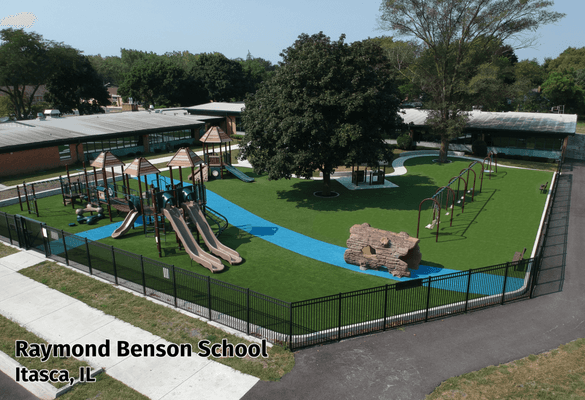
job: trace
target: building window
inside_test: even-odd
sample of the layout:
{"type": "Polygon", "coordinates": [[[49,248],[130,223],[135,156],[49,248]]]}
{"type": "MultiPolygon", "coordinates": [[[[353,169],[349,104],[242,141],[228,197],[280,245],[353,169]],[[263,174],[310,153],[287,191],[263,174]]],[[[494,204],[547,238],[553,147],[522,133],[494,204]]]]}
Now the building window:
{"type": "Polygon", "coordinates": [[[70,145],[59,145],[58,148],[60,160],[67,160],[71,159],[70,145]]]}

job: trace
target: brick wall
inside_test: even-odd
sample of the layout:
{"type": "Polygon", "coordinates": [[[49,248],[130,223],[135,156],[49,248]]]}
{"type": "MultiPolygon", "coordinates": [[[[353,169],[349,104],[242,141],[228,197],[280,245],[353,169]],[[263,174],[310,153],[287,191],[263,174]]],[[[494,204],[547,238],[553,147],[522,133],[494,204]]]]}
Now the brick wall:
{"type": "Polygon", "coordinates": [[[39,149],[25,150],[17,152],[0,154],[0,176],[7,176],[14,177],[26,173],[30,173],[73,164],[79,159],[83,160],[83,145],[70,144],[70,150],[71,158],[66,160],[60,160],[58,148],[57,146],[39,149]]]}

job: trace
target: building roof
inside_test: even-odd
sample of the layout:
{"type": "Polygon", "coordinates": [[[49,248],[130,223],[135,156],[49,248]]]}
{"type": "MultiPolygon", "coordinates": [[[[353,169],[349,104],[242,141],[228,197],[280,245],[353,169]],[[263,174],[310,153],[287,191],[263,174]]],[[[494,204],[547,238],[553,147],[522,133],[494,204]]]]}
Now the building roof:
{"type": "Polygon", "coordinates": [[[220,115],[224,116],[228,115],[233,116],[239,116],[245,108],[245,104],[242,102],[236,102],[232,103],[224,102],[214,102],[183,108],[189,111],[190,114],[194,114],[198,115],[202,114],[209,115],[220,115]]]}
{"type": "Polygon", "coordinates": [[[214,121],[219,117],[211,116],[197,116],[156,113],[144,111],[67,117],[63,118],[53,118],[18,121],[0,124],[0,153],[52,146],[119,137],[165,132],[171,130],[190,129],[199,127],[207,122],[214,121]]]}
{"type": "MultiPolygon", "coordinates": [[[[465,128],[471,130],[494,131],[501,131],[523,133],[545,133],[556,134],[564,136],[569,135],[574,135],[576,131],[577,114],[560,114],[538,113],[516,112],[493,112],[473,111],[469,113],[469,120],[465,128]]],[[[426,126],[426,121],[428,110],[412,109],[403,109],[400,114],[406,124],[412,123],[415,126],[426,126]]]]}

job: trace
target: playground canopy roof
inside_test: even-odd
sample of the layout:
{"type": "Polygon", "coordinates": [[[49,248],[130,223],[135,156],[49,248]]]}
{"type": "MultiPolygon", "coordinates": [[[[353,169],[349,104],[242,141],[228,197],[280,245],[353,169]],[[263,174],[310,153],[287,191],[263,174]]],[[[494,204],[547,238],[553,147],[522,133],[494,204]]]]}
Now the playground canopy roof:
{"type": "MultiPolygon", "coordinates": [[[[466,125],[466,130],[487,131],[501,131],[502,133],[547,134],[559,135],[560,136],[575,135],[576,131],[577,114],[569,114],[534,113],[520,112],[495,112],[473,111],[468,113],[469,119],[466,125]]],[[[406,124],[412,123],[414,126],[425,127],[428,110],[412,109],[402,109],[401,116],[406,124]]]]}
{"type": "Polygon", "coordinates": [[[94,167],[102,169],[110,167],[124,166],[125,164],[109,151],[99,153],[98,157],[90,164],[93,168],[94,167]]]}
{"type": "Polygon", "coordinates": [[[167,167],[194,167],[203,163],[203,160],[188,147],[179,149],[172,159],[168,162],[167,167]]]}
{"type": "Polygon", "coordinates": [[[233,141],[222,129],[216,126],[212,126],[201,138],[201,142],[206,143],[225,143],[233,141]]]}
{"type": "Polygon", "coordinates": [[[154,173],[157,174],[161,172],[145,158],[141,157],[135,159],[124,171],[124,173],[134,177],[138,177],[154,173]]]}
{"type": "Polygon", "coordinates": [[[106,139],[165,132],[173,130],[193,129],[198,128],[208,122],[213,122],[223,120],[218,116],[200,115],[196,116],[161,113],[152,113],[145,111],[105,114],[16,121],[0,124],[0,153],[6,153],[16,151],[106,139]]]}

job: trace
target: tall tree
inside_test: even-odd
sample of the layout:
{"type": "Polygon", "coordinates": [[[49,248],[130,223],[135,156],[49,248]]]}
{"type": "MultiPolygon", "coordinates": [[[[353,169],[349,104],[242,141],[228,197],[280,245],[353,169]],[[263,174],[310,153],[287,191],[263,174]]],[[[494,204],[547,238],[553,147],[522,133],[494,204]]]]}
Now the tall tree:
{"type": "Polygon", "coordinates": [[[188,75],[185,71],[168,59],[163,57],[159,57],[152,60],[143,60],[136,62],[122,84],[119,88],[118,93],[125,98],[131,97],[137,101],[144,102],[147,106],[151,104],[154,105],[175,106],[179,105],[186,106],[203,103],[207,101],[206,93],[200,82],[188,75]]]}
{"type": "Polygon", "coordinates": [[[41,35],[34,33],[28,33],[21,29],[8,28],[0,31],[0,91],[6,94],[11,100],[16,119],[25,119],[31,112],[34,97],[39,87],[44,84],[53,72],[53,64],[55,59],[52,55],[52,50],[61,46],[55,43],[43,39],[41,35]]]}
{"type": "Polygon", "coordinates": [[[582,114],[585,110],[585,90],[580,86],[576,84],[572,73],[568,72],[564,73],[555,71],[550,73],[547,79],[542,85],[542,93],[544,97],[548,99],[553,106],[563,105],[565,108],[565,112],[570,113],[582,114]]]}
{"type": "Polygon", "coordinates": [[[247,93],[253,91],[240,63],[234,60],[229,59],[220,53],[204,53],[198,55],[192,64],[191,75],[202,82],[208,93],[207,94],[210,100],[217,101],[229,101],[234,100],[238,101],[243,99],[247,93]]]}
{"type": "Polygon", "coordinates": [[[307,178],[312,177],[314,171],[319,170],[323,175],[323,191],[326,196],[330,193],[330,176],[338,166],[359,163],[377,165],[380,160],[392,161],[391,147],[383,141],[383,133],[395,129],[401,120],[397,113],[400,101],[396,95],[397,91],[383,49],[371,42],[355,42],[349,45],[344,42],[344,35],[337,41],[332,42],[323,32],[310,36],[302,34],[293,45],[280,53],[283,58],[273,78],[263,83],[255,94],[248,96],[242,118],[246,134],[241,149],[241,157],[249,160],[257,172],[267,172],[270,179],[291,178],[293,174],[307,178]]]}
{"type": "Polygon", "coordinates": [[[58,59],[55,64],[54,72],[48,80],[46,86],[47,90],[46,99],[54,108],[58,109],[63,113],[71,113],[76,108],[81,115],[85,114],[104,113],[102,107],[110,104],[109,98],[109,94],[103,83],[103,77],[96,72],[88,58],[75,49],[67,48],[59,50],[58,59]]]}
{"type": "Polygon", "coordinates": [[[240,59],[236,59],[242,66],[244,72],[250,81],[250,85],[254,91],[258,89],[261,83],[274,75],[276,68],[276,66],[269,61],[259,57],[253,57],[249,51],[245,60],[240,59]]]}
{"type": "Polygon", "coordinates": [[[104,85],[108,84],[111,86],[119,86],[123,82],[124,78],[125,69],[122,63],[121,57],[117,56],[109,56],[103,57],[100,54],[96,55],[86,56],[98,74],[102,77],[104,85]]]}
{"type": "Polygon", "coordinates": [[[412,38],[424,47],[426,56],[420,66],[424,73],[419,75],[429,99],[427,103],[430,109],[426,122],[441,139],[440,162],[446,162],[450,138],[458,136],[464,128],[467,120],[466,111],[470,109],[469,97],[461,95],[461,88],[466,76],[470,76],[470,56],[480,40],[488,48],[502,48],[491,44],[510,42],[516,48],[524,47],[530,42],[525,34],[529,31],[534,31],[541,25],[556,22],[565,15],[549,10],[554,1],[541,0],[384,0],[381,5],[380,25],[384,29],[393,31],[400,35],[412,38]]]}

